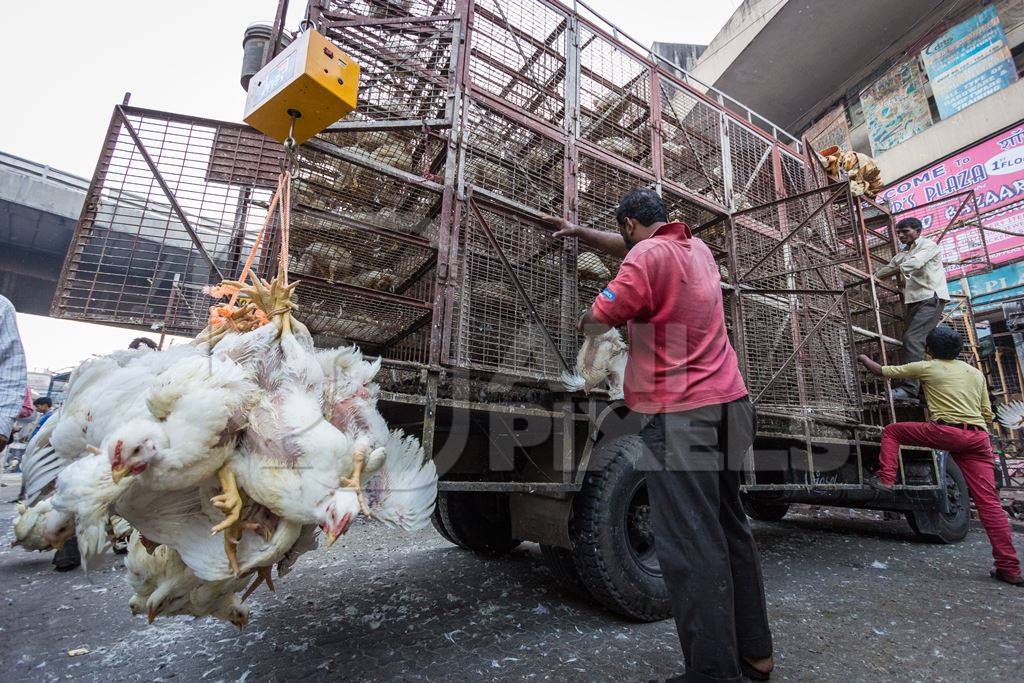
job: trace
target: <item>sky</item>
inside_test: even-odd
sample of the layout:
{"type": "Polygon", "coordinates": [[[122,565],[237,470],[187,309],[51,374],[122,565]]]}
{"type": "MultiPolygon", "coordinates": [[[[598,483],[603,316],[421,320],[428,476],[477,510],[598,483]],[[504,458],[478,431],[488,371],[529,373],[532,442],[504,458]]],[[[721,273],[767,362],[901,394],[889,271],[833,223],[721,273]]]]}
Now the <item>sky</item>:
{"type": "MultiPolygon", "coordinates": [[[[240,120],[245,94],[239,84],[242,33],[251,22],[272,22],[277,0],[176,0],[172,3],[149,0],[95,0],[54,5],[33,0],[3,0],[0,4],[0,25],[5,28],[0,47],[0,93],[0,150],[88,178],[92,173],[112,108],[130,91],[132,105],[231,121],[240,120]]],[[[588,0],[588,5],[646,46],[655,41],[708,44],[741,0],[588,0]]],[[[28,320],[34,316],[18,316],[31,368],[63,368],[93,354],[121,346],[119,337],[87,331],[81,322],[28,320]],[[75,350],[67,349],[65,339],[75,333],[75,350]]],[[[294,29],[306,3],[292,0],[289,27],[294,29]]],[[[136,333],[123,331],[131,339],[136,333]]]]}

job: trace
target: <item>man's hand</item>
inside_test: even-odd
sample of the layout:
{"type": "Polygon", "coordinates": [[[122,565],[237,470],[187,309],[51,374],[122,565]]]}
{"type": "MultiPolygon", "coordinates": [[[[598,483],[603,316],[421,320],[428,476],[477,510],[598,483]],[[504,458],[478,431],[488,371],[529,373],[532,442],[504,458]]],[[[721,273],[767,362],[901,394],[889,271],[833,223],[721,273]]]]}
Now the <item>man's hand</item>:
{"type": "Polygon", "coordinates": [[[554,216],[548,216],[543,219],[543,223],[555,231],[552,236],[556,238],[579,237],[581,232],[580,228],[563,218],[554,216]]]}
{"type": "Polygon", "coordinates": [[[860,354],[858,357],[858,361],[872,374],[880,377],[883,376],[882,370],[882,366],[865,354],[860,354]]]}
{"type": "Polygon", "coordinates": [[[577,330],[581,333],[588,336],[598,336],[608,331],[611,327],[601,322],[594,316],[592,311],[588,311],[579,318],[577,325],[577,330]]]}

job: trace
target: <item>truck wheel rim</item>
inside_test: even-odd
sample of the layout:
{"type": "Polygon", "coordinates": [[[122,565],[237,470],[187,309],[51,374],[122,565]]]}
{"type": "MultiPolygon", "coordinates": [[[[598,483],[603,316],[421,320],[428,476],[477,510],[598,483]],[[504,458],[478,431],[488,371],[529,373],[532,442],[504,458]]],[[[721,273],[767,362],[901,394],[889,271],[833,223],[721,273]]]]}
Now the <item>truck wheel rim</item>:
{"type": "Polygon", "coordinates": [[[635,563],[645,572],[656,577],[660,577],[661,573],[654,547],[654,537],[651,522],[649,500],[645,481],[641,480],[633,488],[629,497],[629,503],[626,509],[626,518],[624,528],[626,539],[626,544],[635,563]]]}

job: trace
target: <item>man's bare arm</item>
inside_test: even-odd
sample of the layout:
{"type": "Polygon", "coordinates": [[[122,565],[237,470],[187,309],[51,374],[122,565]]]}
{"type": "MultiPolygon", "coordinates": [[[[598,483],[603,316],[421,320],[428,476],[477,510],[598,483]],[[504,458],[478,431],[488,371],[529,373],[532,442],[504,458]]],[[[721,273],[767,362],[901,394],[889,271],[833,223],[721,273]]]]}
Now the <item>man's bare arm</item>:
{"type": "Polygon", "coordinates": [[[544,222],[556,231],[552,236],[557,238],[566,237],[576,237],[588,246],[616,257],[624,257],[628,251],[622,236],[617,233],[582,227],[570,223],[564,219],[555,217],[548,217],[544,222]]]}
{"type": "Polygon", "coordinates": [[[881,377],[883,377],[882,366],[867,355],[862,354],[858,356],[858,361],[872,374],[881,377]]]}

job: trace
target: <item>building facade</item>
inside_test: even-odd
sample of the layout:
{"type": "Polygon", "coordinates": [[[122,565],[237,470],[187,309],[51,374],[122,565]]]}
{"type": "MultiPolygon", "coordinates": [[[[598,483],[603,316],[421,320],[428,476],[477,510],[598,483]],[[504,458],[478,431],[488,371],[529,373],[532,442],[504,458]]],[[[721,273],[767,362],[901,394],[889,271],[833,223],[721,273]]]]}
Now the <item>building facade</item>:
{"type": "Polygon", "coordinates": [[[997,396],[1021,395],[1024,377],[1024,233],[1024,0],[745,0],[690,70],[696,78],[732,95],[818,151],[836,145],[874,156],[887,186],[878,197],[895,215],[912,215],[947,227],[935,227],[946,258],[951,293],[972,295],[978,335],[992,335],[995,344],[977,346],[990,352],[997,396]]]}

